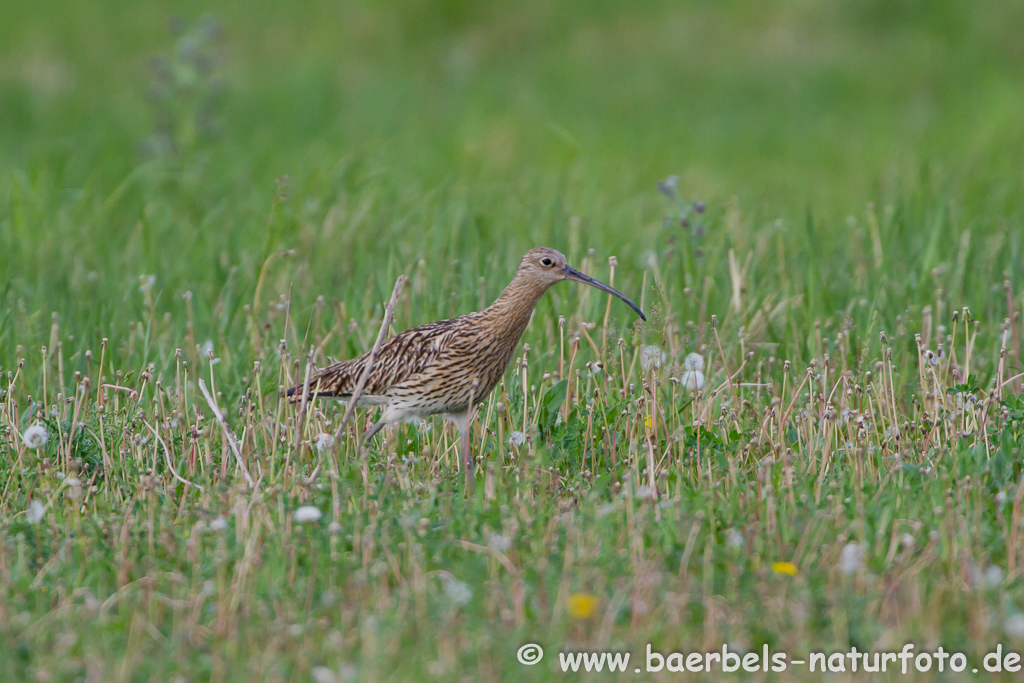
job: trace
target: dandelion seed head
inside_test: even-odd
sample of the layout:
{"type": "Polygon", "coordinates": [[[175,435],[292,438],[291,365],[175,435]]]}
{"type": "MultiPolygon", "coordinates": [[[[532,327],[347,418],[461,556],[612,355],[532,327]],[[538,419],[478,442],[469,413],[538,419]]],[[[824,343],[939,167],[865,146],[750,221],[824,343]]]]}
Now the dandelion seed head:
{"type": "Polygon", "coordinates": [[[228,526],[228,522],[223,516],[219,516],[210,522],[209,527],[211,530],[218,531],[226,529],[228,526]]]}
{"type": "Polygon", "coordinates": [[[843,548],[840,555],[839,564],[838,568],[841,573],[848,576],[856,573],[861,569],[864,553],[863,548],[854,542],[849,542],[843,548]]]}
{"type": "Polygon", "coordinates": [[[509,536],[493,533],[488,535],[487,540],[488,547],[498,552],[505,553],[512,547],[512,540],[509,536]]]}
{"type": "Polygon", "coordinates": [[[317,666],[312,668],[310,674],[314,682],[315,683],[337,683],[338,678],[332,670],[325,666],[317,666]]]}
{"type": "Polygon", "coordinates": [[[651,345],[645,345],[641,351],[641,366],[645,372],[653,368],[657,368],[661,366],[664,355],[659,346],[651,345]]]}
{"type": "Polygon", "coordinates": [[[988,586],[994,588],[999,586],[1003,583],[1004,573],[1002,568],[997,565],[989,565],[986,569],[983,575],[984,583],[988,586]]]}
{"type": "Polygon", "coordinates": [[[34,499],[30,502],[26,512],[26,520],[31,524],[35,524],[41,521],[45,514],[45,506],[39,501],[34,499]]]}
{"type": "Polygon", "coordinates": [[[32,450],[36,450],[46,445],[48,438],[48,432],[44,426],[36,424],[27,428],[23,434],[23,440],[25,447],[32,450]]]}
{"type": "Polygon", "coordinates": [[[446,579],[444,583],[445,593],[449,600],[456,605],[461,606],[465,605],[472,599],[473,593],[471,588],[466,583],[453,579],[446,579]]]}
{"type": "Polygon", "coordinates": [[[1024,638],[1024,614],[1016,613],[1008,616],[1004,622],[1004,631],[1008,636],[1016,638],[1024,638]]]}
{"type": "Polygon", "coordinates": [[[145,293],[150,292],[155,284],[156,279],[156,275],[139,275],[139,291],[145,293]]]}
{"type": "Polygon", "coordinates": [[[705,384],[705,375],[699,370],[689,370],[684,372],[680,380],[681,384],[687,389],[693,391],[703,388],[705,384]]]}
{"type": "Polygon", "coordinates": [[[330,449],[334,446],[335,440],[334,436],[328,433],[319,433],[315,439],[315,446],[317,450],[321,452],[330,449]]]}
{"type": "Polygon", "coordinates": [[[513,431],[510,435],[509,439],[509,443],[514,447],[518,447],[522,446],[526,442],[526,438],[525,434],[521,431],[513,431]]]}
{"type": "Polygon", "coordinates": [[[683,362],[683,369],[687,371],[703,371],[705,364],[705,360],[699,353],[693,352],[686,356],[683,362]]]}
{"type": "Polygon", "coordinates": [[[296,510],[293,516],[295,521],[299,523],[312,522],[318,521],[322,516],[322,512],[317,508],[313,506],[302,506],[296,510]]]}
{"type": "Polygon", "coordinates": [[[738,530],[731,528],[726,531],[726,547],[734,549],[738,549],[743,547],[745,543],[744,537],[738,530]]]}

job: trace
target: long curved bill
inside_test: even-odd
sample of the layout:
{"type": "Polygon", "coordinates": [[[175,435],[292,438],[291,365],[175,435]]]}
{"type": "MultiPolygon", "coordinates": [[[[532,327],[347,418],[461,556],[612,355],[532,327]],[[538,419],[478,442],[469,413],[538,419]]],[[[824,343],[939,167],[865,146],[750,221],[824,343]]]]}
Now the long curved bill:
{"type": "Polygon", "coordinates": [[[566,266],[564,270],[567,279],[583,283],[589,285],[616,297],[623,301],[633,309],[644,322],[647,318],[639,307],[624,295],[610,286],[583,273],[570,267],[566,266]]]}

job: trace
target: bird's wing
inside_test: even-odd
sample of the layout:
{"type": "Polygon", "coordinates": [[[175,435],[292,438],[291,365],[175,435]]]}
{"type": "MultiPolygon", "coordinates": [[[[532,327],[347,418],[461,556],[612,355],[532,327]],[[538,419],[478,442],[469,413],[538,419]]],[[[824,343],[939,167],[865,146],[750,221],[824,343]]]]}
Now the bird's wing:
{"type": "MultiPolygon", "coordinates": [[[[388,389],[417,375],[441,356],[450,340],[455,327],[452,320],[444,320],[411,329],[386,340],[378,351],[374,361],[374,365],[362,394],[367,399],[384,396],[388,389]]],[[[357,358],[341,361],[316,372],[309,380],[309,398],[326,397],[344,398],[351,396],[362,373],[368,354],[357,358]]],[[[301,383],[288,389],[287,396],[294,402],[301,400],[304,385],[301,383]]]]}

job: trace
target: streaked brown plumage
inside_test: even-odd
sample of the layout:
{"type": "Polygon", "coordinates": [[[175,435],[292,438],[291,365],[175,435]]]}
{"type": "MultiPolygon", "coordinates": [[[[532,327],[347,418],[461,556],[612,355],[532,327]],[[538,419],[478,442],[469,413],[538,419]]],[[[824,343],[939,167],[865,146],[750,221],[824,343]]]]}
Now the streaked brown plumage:
{"type": "MultiPolygon", "coordinates": [[[[422,418],[442,413],[458,427],[462,437],[462,456],[469,468],[468,430],[473,405],[485,399],[499,382],[512,359],[538,300],[553,283],[566,279],[586,283],[620,298],[628,304],[645,320],[643,313],[636,305],[616,290],[569,267],[563,254],[542,246],[526,253],[513,280],[490,306],[484,310],[410,329],[385,341],[377,353],[372,370],[357,406],[385,405],[380,419],[366,435],[371,439],[384,425],[404,420],[422,418]]],[[[367,359],[364,355],[357,358],[341,361],[319,371],[309,381],[308,398],[330,397],[344,399],[351,397],[367,359]]],[[[303,383],[288,389],[289,400],[296,403],[302,399],[303,383]]]]}

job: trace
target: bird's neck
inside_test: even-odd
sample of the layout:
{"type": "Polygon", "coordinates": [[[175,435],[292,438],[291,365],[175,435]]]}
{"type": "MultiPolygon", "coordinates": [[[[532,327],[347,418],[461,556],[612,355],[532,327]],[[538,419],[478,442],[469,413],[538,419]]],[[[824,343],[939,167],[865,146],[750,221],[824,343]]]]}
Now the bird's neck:
{"type": "Polygon", "coordinates": [[[513,279],[496,300],[486,309],[485,314],[492,315],[510,329],[517,331],[521,335],[529,321],[536,303],[547,289],[548,285],[529,278],[518,272],[513,279]]]}

